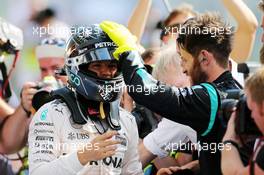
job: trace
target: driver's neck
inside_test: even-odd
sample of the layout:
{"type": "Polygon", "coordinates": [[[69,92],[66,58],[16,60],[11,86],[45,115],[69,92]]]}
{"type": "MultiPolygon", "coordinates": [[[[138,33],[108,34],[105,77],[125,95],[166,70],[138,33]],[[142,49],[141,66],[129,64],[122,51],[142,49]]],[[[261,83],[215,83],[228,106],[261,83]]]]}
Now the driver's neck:
{"type": "Polygon", "coordinates": [[[208,77],[207,81],[209,82],[213,82],[214,81],[221,75],[228,70],[226,69],[225,69],[219,66],[214,66],[214,68],[210,69],[207,73],[208,77]]]}

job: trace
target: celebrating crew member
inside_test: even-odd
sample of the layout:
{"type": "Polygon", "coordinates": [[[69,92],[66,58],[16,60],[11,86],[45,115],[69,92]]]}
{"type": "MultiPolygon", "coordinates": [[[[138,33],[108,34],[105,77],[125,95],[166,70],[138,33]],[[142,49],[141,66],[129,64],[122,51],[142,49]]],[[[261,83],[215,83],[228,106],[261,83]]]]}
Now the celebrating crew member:
{"type": "Polygon", "coordinates": [[[171,120],[191,127],[197,132],[202,149],[200,151],[199,161],[202,174],[209,175],[216,175],[221,174],[220,161],[220,151],[217,149],[212,152],[209,146],[214,145],[219,146],[225,130],[217,116],[217,111],[220,105],[221,92],[225,92],[228,89],[239,89],[228,69],[228,60],[231,50],[233,34],[230,27],[226,25],[218,15],[210,13],[196,15],[195,18],[188,19],[183,25],[181,31],[177,40],[180,54],[182,61],[184,72],[191,77],[194,86],[191,87],[181,88],[166,86],[162,83],[156,80],[146,72],[145,68],[137,51],[136,40],[124,26],[110,21],[104,21],[99,25],[118,46],[114,54],[116,58],[120,61],[125,83],[130,86],[141,86],[144,92],[129,91],[129,93],[136,102],[145,106],[151,110],[171,120]]]}

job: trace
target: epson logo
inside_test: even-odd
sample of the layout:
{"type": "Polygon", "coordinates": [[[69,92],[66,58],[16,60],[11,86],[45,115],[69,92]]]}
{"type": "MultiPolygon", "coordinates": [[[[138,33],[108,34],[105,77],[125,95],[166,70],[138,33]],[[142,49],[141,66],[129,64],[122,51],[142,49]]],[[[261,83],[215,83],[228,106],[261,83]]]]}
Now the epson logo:
{"type": "Polygon", "coordinates": [[[53,143],[54,139],[53,137],[45,136],[37,136],[35,140],[38,141],[36,140],[43,141],[52,141],[53,143]]]}
{"type": "Polygon", "coordinates": [[[95,48],[99,48],[108,47],[116,47],[116,44],[113,42],[100,42],[102,43],[97,43],[95,44],[95,48]]]}

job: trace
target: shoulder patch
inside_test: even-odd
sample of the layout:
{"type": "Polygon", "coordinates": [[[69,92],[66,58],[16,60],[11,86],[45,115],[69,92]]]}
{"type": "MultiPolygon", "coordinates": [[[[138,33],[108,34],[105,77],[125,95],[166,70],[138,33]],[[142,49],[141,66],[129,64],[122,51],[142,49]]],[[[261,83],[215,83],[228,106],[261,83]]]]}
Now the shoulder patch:
{"type": "Polygon", "coordinates": [[[67,107],[67,106],[63,101],[59,99],[55,99],[55,100],[51,102],[51,106],[54,111],[57,112],[62,113],[60,114],[64,115],[64,111],[63,113],[65,107],[67,107]]]}

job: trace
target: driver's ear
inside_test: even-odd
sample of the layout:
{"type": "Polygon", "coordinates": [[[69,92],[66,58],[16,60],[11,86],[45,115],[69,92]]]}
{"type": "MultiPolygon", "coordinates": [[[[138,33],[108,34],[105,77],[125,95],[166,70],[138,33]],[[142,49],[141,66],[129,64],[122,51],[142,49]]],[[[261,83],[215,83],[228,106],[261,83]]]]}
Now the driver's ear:
{"type": "Polygon", "coordinates": [[[202,65],[206,65],[210,64],[212,58],[210,57],[212,57],[210,53],[208,51],[204,50],[203,49],[200,53],[198,58],[200,63],[204,64],[202,65]]]}

